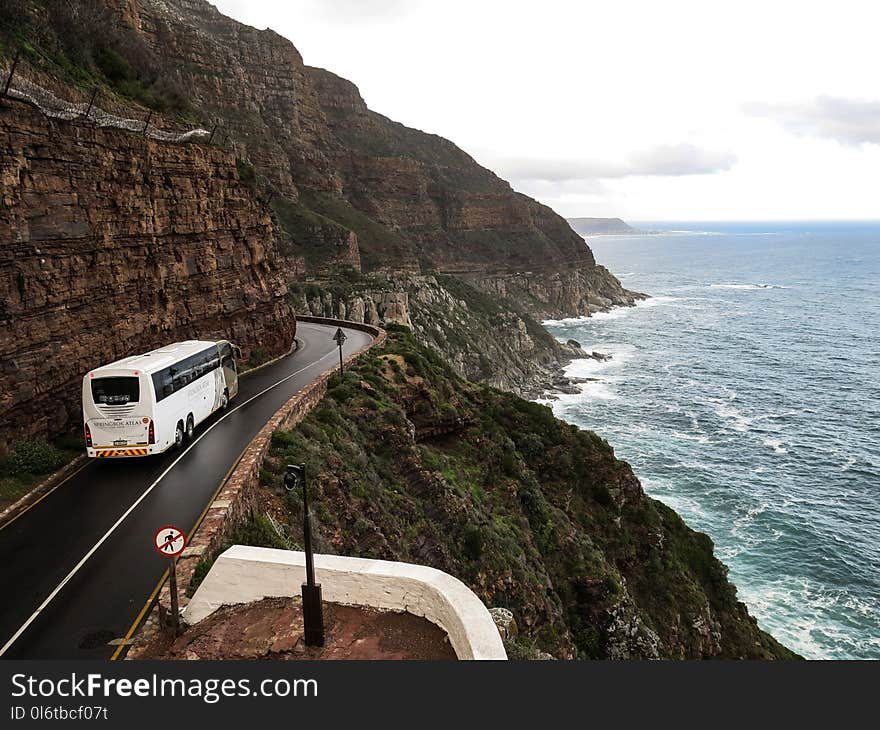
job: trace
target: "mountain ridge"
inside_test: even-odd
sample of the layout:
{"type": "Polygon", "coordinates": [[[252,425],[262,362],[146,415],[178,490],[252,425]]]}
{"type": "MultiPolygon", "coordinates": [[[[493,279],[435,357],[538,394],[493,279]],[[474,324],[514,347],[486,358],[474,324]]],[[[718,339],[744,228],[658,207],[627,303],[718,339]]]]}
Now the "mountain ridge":
{"type": "Polygon", "coordinates": [[[648,232],[632,227],[620,218],[575,217],[565,219],[577,233],[583,236],[591,235],[595,236],[600,235],[616,235],[627,234],[631,235],[647,233],[648,232]]]}
{"type": "Polygon", "coordinates": [[[539,315],[576,316],[610,306],[632,304],[638,297],[597,266],[590,249],[562,218],[543,204],[517,192],[447,139],[403,126],[369,109],[354,84],[326,70],[305,65],[294,44],[271,30],[257,30],[226,17],[204,0],[88,0],[77,15],[59,0],[11,0],[31,22],[29,34],[63,68],[73,67],[105,92],[152,109],[157,98],[165,101],[155,120],[172,119],[178,106],[207,126],[217,122],[238,156],[254,167],[263,196],[276,195],[275,209],[286,206],[287,215],[277,217],[289,240],[289,253],[308,274],[354,265],[366,271],[444,272],[470,275],[472,283],[493,293],[506,292],[539,315]],[[312,235],[315,215],[325,224],[321,235],[312,235]],[[105,34],[83,27],[85,23],[107,27],[105,34]],[[521,280],[521,272],[530,272],[526,285],[521,280]],[[311,245],[303,245],[304,228],[311,245]]]}

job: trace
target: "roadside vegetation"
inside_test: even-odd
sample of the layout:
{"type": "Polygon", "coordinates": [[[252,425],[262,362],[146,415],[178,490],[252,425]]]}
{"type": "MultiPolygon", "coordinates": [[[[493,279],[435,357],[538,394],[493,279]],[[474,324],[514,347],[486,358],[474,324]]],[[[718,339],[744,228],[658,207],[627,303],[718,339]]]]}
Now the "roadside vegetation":
{"type": "Polygon", "coordinates": [[[76,458],[84,453],[85,445],[81,438],[73,435],[65,435],[52,442],[42,439],[22,440],[14,443],[8,454],[0,459],[0,511],[13,503],[35,486],[76,458]]]}
{"type": "Polygon", "coordinates": [[[676,513],[646,496],[627,464],[616,459],[610,446],[600,436],[557,420],[548,407],[460,379],[435,352],[419,345],[407,329],[390,326],[390,341],[382,351],[369,353],[344,375],[332,377],[324,401],[295,429],[276,432],[262,473],[261,512],[272,515],[292,541],[301,539],[301,493],[284,491],[282,483],[285,464],[305,463],[312,500],[316,551],[427,564],[449,572],[467,583],[487,605],[507,607],[514,612],[520,633],[507,643],[511,656],[526,658],[546,651],[558,657],[789,657],[790,653],[759,629],[737,598],[709,538],[688,528],[676,513]]]}
{"type": "Polygon", "coordinates": [[[292,550],[302,549],[286,533],[281,525],[267,514],[257,511],[251,511],[245,520],[234,528],[216,551],[202,558],[196,566],[191,580],[186,590],[186,595],[192,597],[196,590],[207,575],[218,556],[231,546],[236,544],[292,550]]]}
{"type": "Polygon", "coordinates": [[[131,102],[160,113],[168,114],[192,121],[198,117],[190,104],[185,90],[174,80],[174,76],[150,50],[141,37],[113,21],[108,7],[96,2],[69,2],[65,0],[5,0],[3,12],[0,16],[0,56],[8,58],[20,52],[23,64],[82,90],[89,91],[97,87],[105,95],[122,102],[131,102]]]}

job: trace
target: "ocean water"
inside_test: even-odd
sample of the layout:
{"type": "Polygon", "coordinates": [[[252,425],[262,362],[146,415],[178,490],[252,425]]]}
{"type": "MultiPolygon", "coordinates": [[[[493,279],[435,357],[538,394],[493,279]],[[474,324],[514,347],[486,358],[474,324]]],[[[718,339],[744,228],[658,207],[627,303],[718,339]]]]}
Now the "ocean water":
{"type": "Polygon", "coordinates": [[[652,295],[643,305],[586,318],[546,323],[556,337],[578,339],[585,348],[613,355],[609,362],[575,361],[567,368],[570,375],[592,378],[578,395],[564,396],[551,404],[559,417],[601,433],[635,469],[648,493],[677,510],[691,526],[710,535],[740,594],[764,629],[808,658],[880,658],[880,223],[823,223],[675,224],[639,223],[642,228],[677,231],[662,235],[590,238],[597,259],[617,274],[626,287],[652,295]]]}

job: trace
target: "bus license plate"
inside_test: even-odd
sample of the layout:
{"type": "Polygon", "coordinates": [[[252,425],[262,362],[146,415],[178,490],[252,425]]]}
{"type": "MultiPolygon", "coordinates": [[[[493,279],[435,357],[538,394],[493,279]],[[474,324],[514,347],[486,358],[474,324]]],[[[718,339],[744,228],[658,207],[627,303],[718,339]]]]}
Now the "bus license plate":
{"type": "Polygon", "coordinates": [[[116,446],[123,446],[127,445],[128,441],[123,439],[113,440],[113,445],[116,446]]]}

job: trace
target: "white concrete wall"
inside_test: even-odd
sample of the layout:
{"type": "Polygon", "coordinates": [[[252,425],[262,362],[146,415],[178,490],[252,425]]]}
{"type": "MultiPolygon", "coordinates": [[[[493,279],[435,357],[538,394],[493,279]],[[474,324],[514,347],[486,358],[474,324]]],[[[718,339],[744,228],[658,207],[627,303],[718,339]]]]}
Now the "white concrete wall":
{"type": "MultiPolygon", "coordinates": [[[[426,618],[447,632],[452,646],[460,659],[507,659],[498,630],[486,607],[468,587],[449,574],[426,566],[397,562],[327,555],[315,555],[316,581],[322,584],[322,594],[325,601],[408,612],[426,618]]],[[[235,545],[220,555],[188,604],[183,615],[190,625],[202,620],[222,605],[248,603],[268,597],[299,596],[305,577],[305,554],[301,552],[235,545]]]]}

